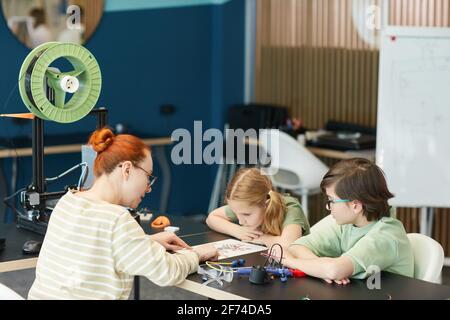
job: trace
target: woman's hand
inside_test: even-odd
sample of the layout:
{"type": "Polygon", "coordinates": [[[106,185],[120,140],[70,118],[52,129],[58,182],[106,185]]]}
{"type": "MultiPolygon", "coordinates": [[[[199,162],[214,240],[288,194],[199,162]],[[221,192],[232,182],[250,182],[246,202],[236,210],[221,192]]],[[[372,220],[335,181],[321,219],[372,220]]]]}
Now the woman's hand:
{"type": "Polygon", "coordinates": [[[179,250],[186,248],[187,249],[191,249],[191,247],[186,244],[186,243],[173,233],[171,232],[160,232],[149,236],[152,240],[156,241],[166,248],[166,250],[170,251],[174,251],[179,250]]]}
{"type": "Polygon", "coordinates": [[[201,261],[206,261],[210,260],[213,261],[218,259],[219,254],[216,248],[211,244],[203,244],[205,245],[200,245],[193,248],[193,251],[196,252],[199,257],[200,262],[201,261]]]}

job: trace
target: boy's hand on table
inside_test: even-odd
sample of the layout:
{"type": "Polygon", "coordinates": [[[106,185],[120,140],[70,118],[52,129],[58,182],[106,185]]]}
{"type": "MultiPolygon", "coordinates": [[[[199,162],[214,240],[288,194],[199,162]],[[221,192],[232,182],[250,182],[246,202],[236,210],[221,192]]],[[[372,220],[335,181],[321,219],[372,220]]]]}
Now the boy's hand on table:
{"type": "Polygon", "coordinates": [[[350,283],[350,279],[346,278],[339,280],[324,279],[327,283],[332,284],[334,281],[336,284],[343,285],[348,285],[346,284],[350,283]]]}
{"type": "MultiPolygon", "coordinates": [[[[284,256],[281,262],[281,264],[285,267],[293,269],[297,269],[297,267],[295,265],[294,259],[290,257],[286,257],[284,256]]],[[[275,257],[275,261],[279,261],[279,257],[278,255],[276,259],[275,257]]]]}

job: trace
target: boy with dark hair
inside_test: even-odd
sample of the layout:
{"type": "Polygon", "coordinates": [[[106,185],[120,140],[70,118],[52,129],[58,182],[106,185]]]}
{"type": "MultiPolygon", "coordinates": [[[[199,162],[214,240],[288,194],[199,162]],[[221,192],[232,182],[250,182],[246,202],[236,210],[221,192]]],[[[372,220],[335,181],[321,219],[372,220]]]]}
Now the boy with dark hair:
{"type": "Polygon", "coordinates": [[[383,270],[412,277],[414,272],[414,260],[411,246],[402,223],[397,219],[390,217],[388,200],[394,196],[388,189],[384,175],[381,169],[369,160],[358,158],[341,161],[333,166],[322,179],[321,188],[328,198],[326,206],[335,220],[321,227],[307,235],[297,240],[289,247],[288,252],[283,261],[284,266],[299,269],[312,276],[324,279],[330,283],[347,284],[350,278],[362,279],[368,277],[372,271],[383,270]]]}

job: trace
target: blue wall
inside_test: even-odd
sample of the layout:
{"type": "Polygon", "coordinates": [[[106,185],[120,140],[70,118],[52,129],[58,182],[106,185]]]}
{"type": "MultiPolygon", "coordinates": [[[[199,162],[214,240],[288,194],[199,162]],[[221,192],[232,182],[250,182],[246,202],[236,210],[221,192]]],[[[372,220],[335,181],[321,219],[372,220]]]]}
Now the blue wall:
{"type": "MultiPolygon", "coordinates": [[[[120,122],[126,124],[135,130],[149,135],[168,136],[175,128],[185,128],[192,132],[194,120],[202,120],[204,130],[211,127],[223,128],[227,105],[243,102],[244,42],[244,14],[245,1],[234,0],[221,5],[203,5],[191,7],[105,12],[97,30],[85,46],[96,56],[102,70],[103,86],[98,106],[106,106],[109,110],[109,124],[113,125],[120,122]],[[159,105],[168,103],[176,105],[176,113],[168,118],[159,114],[159,105]]],[[[173,183],[169,203],[169,214],[197,214],[206,212],[216,167],[203,165],[171,165],[173,183]]],[[[29,50],[16,40],[8,29],[2,16],[0,20],[0,113],[27,112],[15,86],[19,69],[29,50]],[[11,96],[6,106],[4,105],[11,91],[11,96]]],[[[80,155],[47,155],[45,164],[46,176],[56,175],[79,161],[80,155]]],[[[79,123],[64,125],[46,122],[46,133],[62,133],[84,131],[94,126],[93,120],[84,119],[79,123]]],[[[12,124],[11,120],[0,119],[0,138],[31,132],[31,125],[20,128],[12,124]]],[[[21,158],[19,188],[31,181],[31,158],[21,158]]],[[[153,208],[159,207],[160,190],[156,184],[154,191],[144,200],[143,205],[153,208]]],[[[66,184],[74,183],[77,178],[76,173],[70,178],[52,187],[57,190],[66,184]]],[[[3,162],[8,176],[10,172],[10,159],[3,162]]],[[[156,166],[155,175],[160,170],[156,166]]],[[[170,149],[166,153],[170,158],[170,149]]]]}

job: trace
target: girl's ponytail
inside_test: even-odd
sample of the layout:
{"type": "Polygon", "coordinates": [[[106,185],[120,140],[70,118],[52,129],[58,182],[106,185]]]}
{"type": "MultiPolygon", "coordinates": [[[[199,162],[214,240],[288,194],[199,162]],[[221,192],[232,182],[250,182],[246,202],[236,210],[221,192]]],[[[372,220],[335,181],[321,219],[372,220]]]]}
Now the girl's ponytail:
{"type": "Polygon", "coordinates": [[[264,232],[278,236],[282,234],[282,225],[285,217],[286,207],[281,194],[278,191],[270,190],[268,194],[267,205],[266,210],[263,221],[262,230],[264,232]]]}

